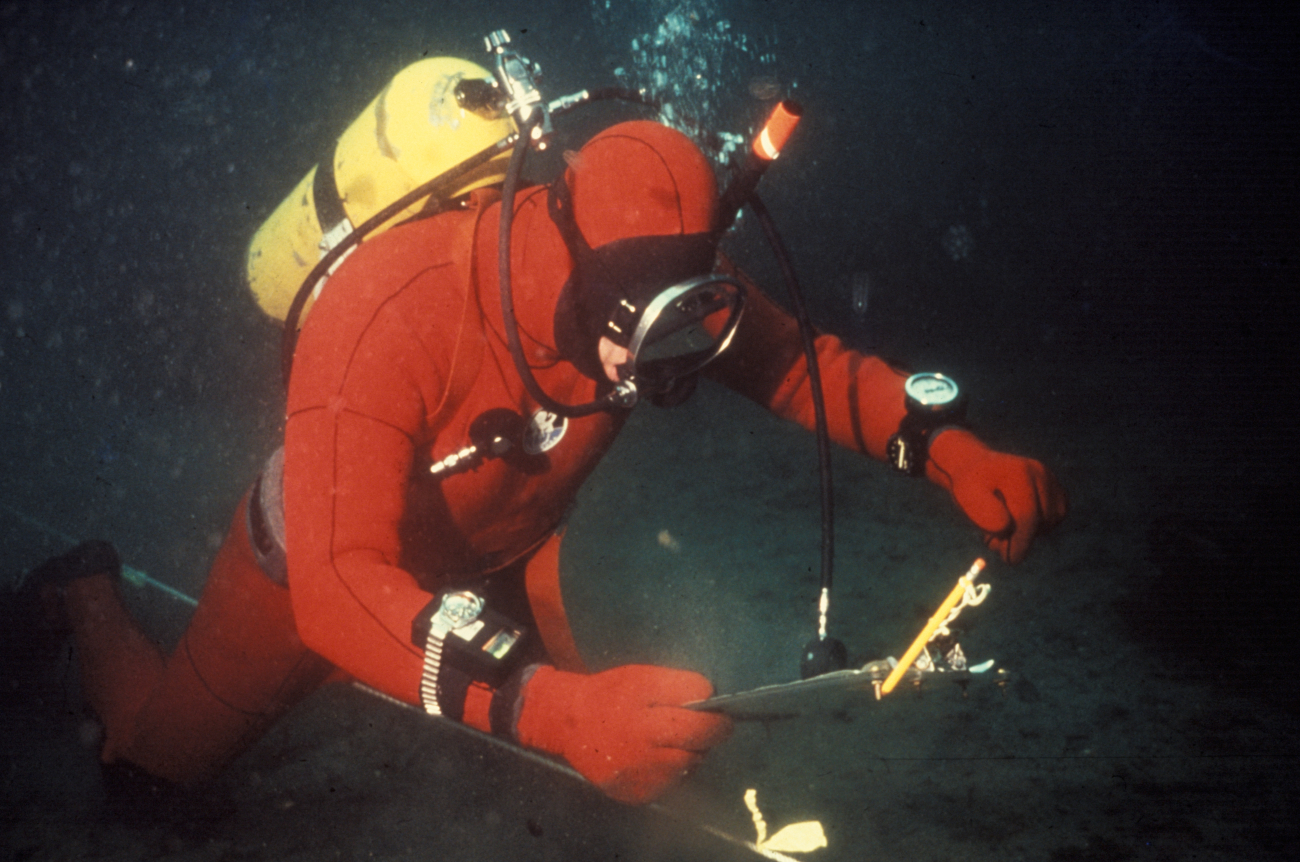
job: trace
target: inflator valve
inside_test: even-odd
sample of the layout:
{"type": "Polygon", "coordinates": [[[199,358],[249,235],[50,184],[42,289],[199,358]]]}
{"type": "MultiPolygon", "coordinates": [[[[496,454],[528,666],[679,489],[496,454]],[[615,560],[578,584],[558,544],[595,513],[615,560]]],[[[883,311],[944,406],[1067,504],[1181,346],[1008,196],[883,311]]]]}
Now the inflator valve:
{"type": "Polygon", "coordinates": [[[495,408],[482,414],[471,423],[469,430],[470,444],[430,465],[429,474],[440,479],[476,468],[486,460],[494,458],[503,458],[520,450],[526,422],[519,414],[505,408],[495,408]]]}

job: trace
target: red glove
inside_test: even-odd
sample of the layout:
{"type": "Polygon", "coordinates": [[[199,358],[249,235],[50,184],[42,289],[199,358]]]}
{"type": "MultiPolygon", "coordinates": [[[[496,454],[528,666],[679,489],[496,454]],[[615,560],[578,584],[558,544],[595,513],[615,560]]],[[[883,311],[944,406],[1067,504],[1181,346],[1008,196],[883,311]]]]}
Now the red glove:
{"type": "Polygon", "coordinates": [[[930,478],[948,490],[962,510],[985,534],[985,543],[1007,563],[1016,563],[1023,559],[1034,537],[1051,529],[1064,518],[1068,507],[1066,494],[1052,474],[1039,461],[990,450],[970,432],[959,429],[948,429],[939,434],[930,446],[927,472],[930,478]]]}
{"type": "Polygon", "coordinates": [[[723,715],[679,708],[680,704],[708,698],[713,688],[705,678],[692,672],[642,665],[627,665],[592,675],[569,673],[544,665],[526,684],[515,736],[521,744],[560,756],[611,797],[630,804],[646,803],[659,796],[701,760],[703,752],[729,737],[732,722],[723,715]]]}

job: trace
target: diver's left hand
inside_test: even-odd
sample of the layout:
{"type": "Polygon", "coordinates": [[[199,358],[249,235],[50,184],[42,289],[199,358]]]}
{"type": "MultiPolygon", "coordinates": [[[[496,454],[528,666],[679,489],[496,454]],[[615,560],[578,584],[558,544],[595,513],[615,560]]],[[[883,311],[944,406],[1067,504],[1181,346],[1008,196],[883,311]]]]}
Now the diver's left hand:
{"type": "Polygon", "coordinates": [[[1061,521],[1067,513],[1068,503],[1065,492],[1052,474],[1039,461],[991,450],[970,432],[960,429],[948,429],[936,436],[930,445],[927,476],[949,490],[957,504],[985,535],[985,543],[1007,563],[1016,563],[1024,558],[1034,537],[1049,530],[1061,521]]]}

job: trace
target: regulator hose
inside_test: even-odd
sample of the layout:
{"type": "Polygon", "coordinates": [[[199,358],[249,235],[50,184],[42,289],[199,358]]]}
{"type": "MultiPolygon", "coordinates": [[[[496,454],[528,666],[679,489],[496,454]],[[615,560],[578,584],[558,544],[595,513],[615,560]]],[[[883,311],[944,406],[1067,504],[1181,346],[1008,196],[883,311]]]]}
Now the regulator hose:
{"type": "Polygon", "coordinates": [[[768,210],[756,193],[751,190],[746,200],[757,219],[773,251],[783,276],[800,332],[814,408],[816,441],[820,476],[821,504],[821,587],[819,599],[818,635],[805,646],[800,663],[801,677],[805,679],[832,671],[847,667],[847,650],[843,643],[827,636],[827,615],[833,576],[834,552],[834,498],[829,435],[823,389],[815,345],[815,333],[808,315],[801,288],[783,241],[768,210]]]}

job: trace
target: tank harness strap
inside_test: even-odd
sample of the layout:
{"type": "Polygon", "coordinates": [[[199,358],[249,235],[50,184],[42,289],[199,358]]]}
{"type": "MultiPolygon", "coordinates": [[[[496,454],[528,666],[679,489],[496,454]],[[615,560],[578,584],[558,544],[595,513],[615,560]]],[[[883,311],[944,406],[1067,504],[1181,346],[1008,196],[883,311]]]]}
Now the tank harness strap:
{"type": "Polygon", "coordinates": [[[338,191],[334,168],[335,153],[332,148],[330,154],[317,165],[313,181],[313,197],[317,219],[323,235],[329,236],[339,223],[348,218],[338,191]]]}

